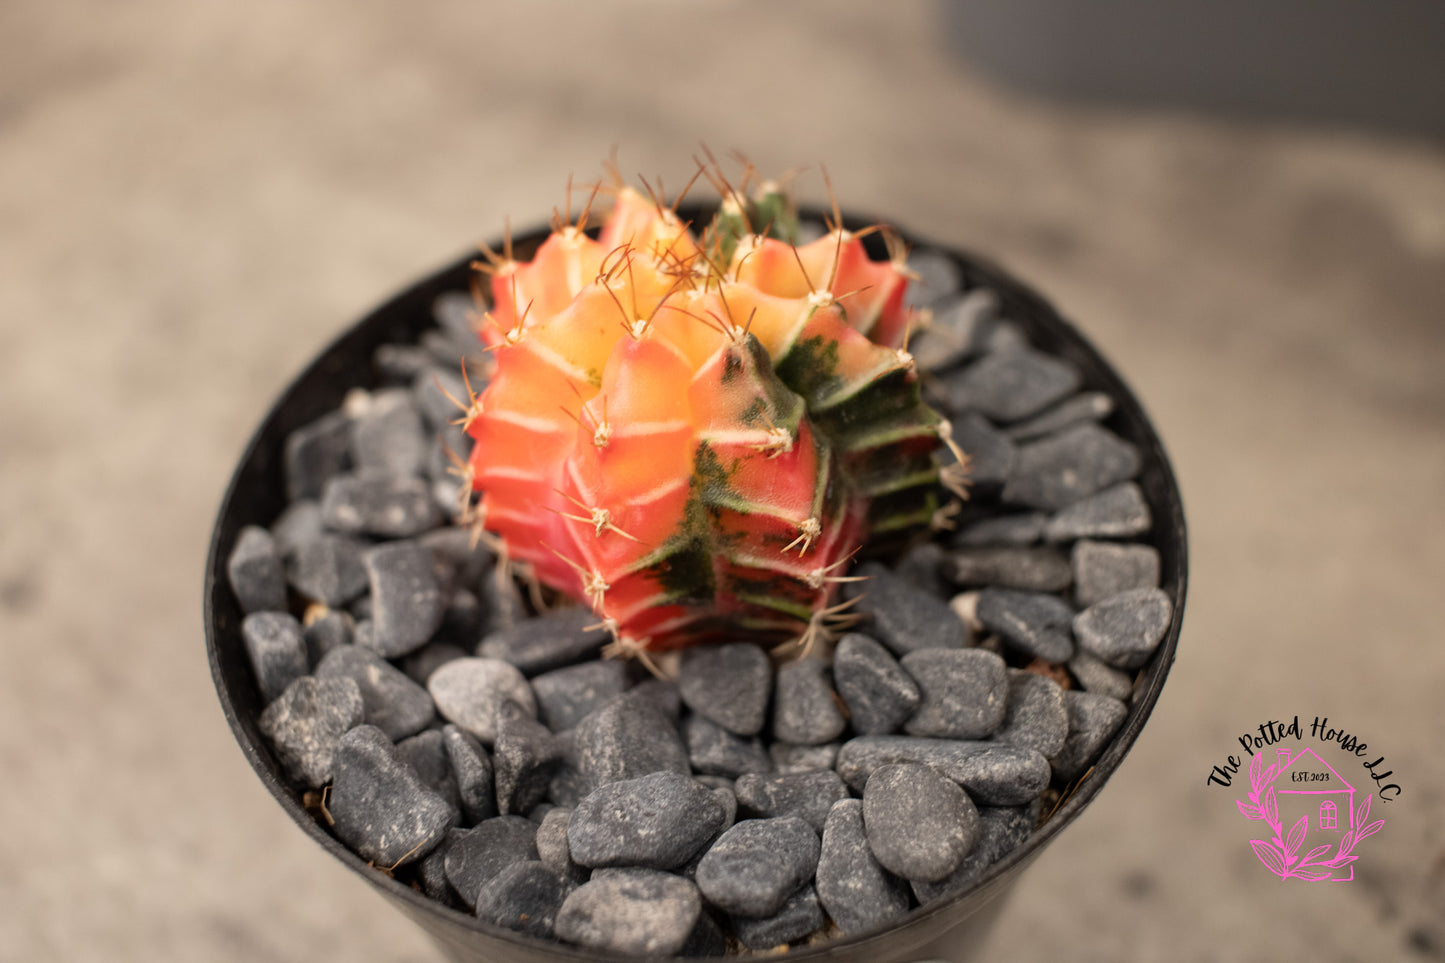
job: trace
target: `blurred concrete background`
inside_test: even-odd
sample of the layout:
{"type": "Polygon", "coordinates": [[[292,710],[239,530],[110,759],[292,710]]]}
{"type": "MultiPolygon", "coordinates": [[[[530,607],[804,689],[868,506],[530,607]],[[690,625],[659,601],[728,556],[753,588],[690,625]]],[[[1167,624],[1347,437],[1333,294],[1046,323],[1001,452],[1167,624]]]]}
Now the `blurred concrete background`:
{"type": "Polygon", "coordinates": [[[0,771],[0,960],[436,961],[424,938],[293,827],[249,771],[223,722],[205,667],[199,597],[208,531],[234,459],[276,392],[326,340],[383,296],[513,221],[536,223],[559,202],[568,172],[589,178],[616,143],[625,169],[685,181],[698,140],[747,152],[767,171],[826,161],[845,204],[988,255],[1048,293],[1113,358],[1150,410],[1180,472],[1192,534],[1192,584],[1178,663],[1147,731],[1106,793],[1026,874],[989,949],[997,960],[1415,960],[1445,956],[1445,857],[1440,578],[1445,569],[1445,153],[1439,145],[1353,132],[1047,104],[991,86],[949,53],[939,2],[652,2],[485,4],[78,2],[7,0],[0,8],[0,771]],[[1204,784],[1246,728],[1291,714],[1328,716],[1385,754],[1404,790],[1347,887],[1280,883],[1256,865],[1229,793],[1204,784]]]}

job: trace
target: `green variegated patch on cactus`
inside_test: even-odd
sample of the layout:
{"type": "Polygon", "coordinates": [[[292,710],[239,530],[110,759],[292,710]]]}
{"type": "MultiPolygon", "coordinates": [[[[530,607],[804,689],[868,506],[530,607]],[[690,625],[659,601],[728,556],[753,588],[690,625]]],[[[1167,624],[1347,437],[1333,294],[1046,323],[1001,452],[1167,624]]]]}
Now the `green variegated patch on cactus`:
{"type": "Polygon", "coordinates": [[[778,639],[818,637],[838,612],[833,597],[851,558],[868,536],[927,525],[939,509],[943,485],[961,492],[963,458],[944,471],[938,449],[950,444],[947,422],[924,403],[906,341],[912,320],[903,296],[909,277],[902,245],[889,240],[890,258],[876,261],[836,216],[824,237],[796,246],[797,218],[789,199],[772,183],[734,189],[713,166],[705,169],[724,199],[702,240],[659,198],[616,184],[613,209],[594,237],[587,232],[587,210],[576,223],[560,220],[529,262],[492,254],[485,339],[494,347],[495,371],[484,393],[470,401],[464,421],[475,442],[467,473],[481,497],[472,522],[497,536],[509,558],[526,564],[540,581],[586,601],[615,636],[617,653],[656,651],[743,630],[778,639]]]}

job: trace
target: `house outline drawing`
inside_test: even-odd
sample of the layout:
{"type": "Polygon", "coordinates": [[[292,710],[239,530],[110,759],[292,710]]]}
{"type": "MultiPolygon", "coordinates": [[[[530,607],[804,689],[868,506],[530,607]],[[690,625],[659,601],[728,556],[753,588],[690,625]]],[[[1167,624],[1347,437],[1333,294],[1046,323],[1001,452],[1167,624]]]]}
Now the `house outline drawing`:
{"type": "MultiPolygon", "coordinates": [[[[1275,788],[1281,824],[1286,832],[1302,815],[1308,817],[1307,830],[1299,851],[1304,852],[1325,843],[1338,846],[1340,837],[1348,830],[1354,830],[1354,805],[1356,789],[1310,747],[1296,751],[1279,747],[1276,751],[1276,774],[1266,785],[1275,788]],[[1328,772],[1327,778],[1317,781],[1295,782],[1285,774],[1297,768],[1301,771],[1328,772]],[[1313,787],[1309,788],[1285,788],[1290,786],[1313,787]]],[[[1354,865],[1352,861],[1346,866],[1335,870],[1325,881],[1351,881],[1354,877],[1354,865]]]]}

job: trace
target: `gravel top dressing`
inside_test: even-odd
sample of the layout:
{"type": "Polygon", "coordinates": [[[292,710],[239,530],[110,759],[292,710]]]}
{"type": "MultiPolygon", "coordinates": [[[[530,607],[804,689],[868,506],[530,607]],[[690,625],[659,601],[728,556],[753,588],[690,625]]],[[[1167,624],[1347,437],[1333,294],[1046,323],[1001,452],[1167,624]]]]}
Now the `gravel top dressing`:
{"type": "Polygon", "coordinates": [[[1172,624],[1149,508],[1137,483],[1142,454],[1108,427],[1116,406],[1068,361],[1032,346],[986,287],[964,291],[947,256],[924,249],[911,262],[925,278],[908,295],[934,317],[909,345],[930,398],[971,460],[971,498],[926,540],[862,563],[843,592],[858,620],[799,661],[742,638],[662,657],[663,679],[633,661],[603,658],[608,636],[591,612],[563,603],[550,608],[453,522],[463,501],[447,450],[465,459],[471,443],[445,394],[465,397],[456,359],[482,355],[466,323],[471,298],[458,292],[437,299],[437,327],[418,344],[386,344],[373,355],[383,388],[351,392],[343,406],[290,433],[283,452],[288,507],[269,529],[247,527],[230,547],[226,573],[245,616],[241,635],[266,708],[257,721],[299,800],[359,858],[446,905],[530,937],[620,954],[700,956],[745,953],[875,931],[964,891],[1047,820],[1124,723],[1136,676],[1172,624]]]}

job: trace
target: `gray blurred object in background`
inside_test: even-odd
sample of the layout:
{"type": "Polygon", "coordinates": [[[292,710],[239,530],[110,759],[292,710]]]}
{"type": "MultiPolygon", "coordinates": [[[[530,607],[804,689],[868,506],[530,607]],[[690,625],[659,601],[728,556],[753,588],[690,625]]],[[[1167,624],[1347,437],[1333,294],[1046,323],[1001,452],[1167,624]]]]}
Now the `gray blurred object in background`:
{"type": "Polygon", "coordinates": [[[1438,0],[1037,0],[953,0],[945,5],[953,49],[998,80],[1044,96],[1125,105],[1193,108],[1244,116],[1354,125],[1445,139],[1445,2],[1438,0]]]}

